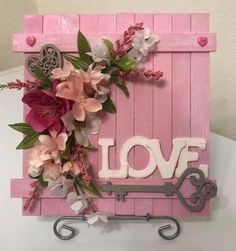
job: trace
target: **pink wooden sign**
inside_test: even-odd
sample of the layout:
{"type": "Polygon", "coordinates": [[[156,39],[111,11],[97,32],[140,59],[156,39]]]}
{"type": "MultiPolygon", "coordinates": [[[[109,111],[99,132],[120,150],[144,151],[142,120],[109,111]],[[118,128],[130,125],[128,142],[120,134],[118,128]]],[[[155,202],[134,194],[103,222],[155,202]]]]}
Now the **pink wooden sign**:
{"type": "MultiPolygon", "coordinates": [[[[129,26],[141,21],[154,32],[160,36],[160,42],[157,49],[146,64],[148,69],[161,69],[164,73],[164,78],[156,84],[141,82],[128,82],[130,97],[126,97],[119,91],[112,89],[112,99],[116,104],[117,114],[104,114],[103,118],[104,122],[100,133],[91,137],[92,144],[98,148],[97,152],[92,152],[89,157],[97,184],[107,182],[100,178],[98,174],[102,167],[102,150],[98,143],[99,139],[106,138],[114,138],[115,146],[109,148],[109,157],[110,169],[118,170],[120,166],[119,156],[121,148],[126,140],[134,136],[143,136],[149,139],[159,139],[161,143],[161,149],[166,160],[170,159],[173,138],[201,138],[206,140],[206,150],[199,151],[199,160],[188,164],[197,168],[200,164],[209,165],[209,52],[216,50],[216,41],[215,34],[209,33],[209,14],[118,14],[114,15],[41,15],[26,16],[24,34],[15,34],[13,40],[13,51],[22,52],[27,56],[31,53],[39,53],[41,46],[47,43],[55,44],[62,52],[76,52],[76,35],[79,28],[92,41],[97,37],[105,37],[113,40],[117,37],[129,26]]],[[[99,210],[115,215],[143,215],[147,213],[152,215],[191,216],[195,215],[206,216],[210,213],[208,202],[202,211],[193,213],[185,209],[176,196],[166,197],[162,194],[148,193],[129,193],[124,201],[117,201],[114,196],[103,193],[103,198],[95,198],[93,202],[99,210]]],[[[73,213],[64,198],[51,198],[49,193],[46,189],[41,195],[35,207],[30,211],[23,211],[23,215],[72,215],[73,213]]],[[[26,161],[27,151],[24,152],[23,179],[14,179],[11,183],[11,197],[27,199],[30,180],[27,173],[28,167],[26,161]]],[[[164,184],[165,180],[161,177],[158,167],[150,176],[144,178],[108,179],[114,184],[157,185],[164,184]]],[[[129,153],[129,162],[137,171],[145,168],[149,160],[149,154],[144,148],[135,146],[129,153]]],[[[189,199],[190,185],[187,180],[182,189],[185,198],[189,199]]],[[[26,70],[24,79],[33,79],[26,70]]],[[[176,177],[167,181],[176,182],[176,177]]],[[[27,112],[27,107],[25,107],[25,115],[27,112]]]]}

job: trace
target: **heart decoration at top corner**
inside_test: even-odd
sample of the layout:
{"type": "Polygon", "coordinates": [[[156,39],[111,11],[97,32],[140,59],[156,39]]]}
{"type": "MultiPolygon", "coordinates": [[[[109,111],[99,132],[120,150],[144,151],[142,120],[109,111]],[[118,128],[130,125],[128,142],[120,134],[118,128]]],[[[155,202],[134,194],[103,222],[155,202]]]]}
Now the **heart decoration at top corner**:
{"type": "Polygon", "coordinates": [[[26,58],[25,64],[26,68],[30,74],[34,77],[36,77],[34,71],[37,67],[38,68],[49,78],[51,77],[51,73],[53,69],[60,68],[62,67],[62,62],[63,62],[61,53],[60,52],[56,46],[51,44],[47,44],[42,47],[40,51],[40,55],[32,55],[26,58]]]}

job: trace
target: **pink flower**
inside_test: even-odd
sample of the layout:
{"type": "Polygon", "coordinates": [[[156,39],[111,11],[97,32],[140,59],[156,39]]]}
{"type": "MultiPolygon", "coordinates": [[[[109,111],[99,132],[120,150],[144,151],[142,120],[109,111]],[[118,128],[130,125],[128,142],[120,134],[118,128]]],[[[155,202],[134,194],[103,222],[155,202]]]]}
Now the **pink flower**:
{"type": "Polygon", "coordinates": [[[66,146],[66,142],[68,138],[68,135],[65,133],[60,133],[58,136],[57,133],[54,131],[52,131],[50,132],[52,136],[46,135],[40,135],[39,138],[39,143],[38,143],[42,149],[51,156],[51,159],[53,159],[55,163],[60,163],[60,160],[59,151],[61,151],[65,150],[66,146]]]}
{"type": "Polygon", "coordinates": [[[85,120],[86,112],[96,112],[102,109],[102,105],[94,98],[89,98],[84,94],[83,89],[83,80],[76,74],[71,74],[67,79],[67,80],[61,83],[57,86],[57,96],[60,97],[75,101],[75,102],[72,107],[72,111],[74,116],[76,120],[80,121],[84,121],[85,120]]]}
{"type": "Polygon", "coordinates": [[[73,176],[76,176],[80,174],[81,172],[81,170],[77,162],[75,162],[70,161],[66,162],[63,166],[62,174],[63,173],[69,173],[73,176]]]}
{"type": "Polygon", "coordinates": [[[110,79],[110,76],[111,75],[102,73],[101,70],[104,68],[101,66],[92,67],[95,65],[91,64],[88,69],[86,73],[82,70],[77,70],[76,72],[80,77],[83,81],[85,83],[90,85],[94,91],[95,91],[100,95],[104,94],[108,94],[110,91],[110,90],[107,84],[108,84],[108,80],[110,79]]]}
{"type": "Polygon", "coordinates": [[[47,162],[45,165],[45,167],[43,171],[43,180],[48,182],[55,181],[60,177],[62,172],[62,168],[60,164],[56,164],[51,162],[47,162]]]}
{"type": "Polygon", "coordinates": [[[64,61],[64,65],[63,69],[59,68],[53,69],[52,72],[52,78],[55,79],[65,80],[66,79],[70,76],[71,73],[75,72],[76,69],[74,67],[69,61],[65,60],[64,61]]]}
{"type": "Polygon", "coordinates": [[[35,131],[41,132],[47,129],[52,129],[58,132],[62,131],[64,128],[63,122],[61,120],[62,115],[68,112],[70,108],[69,102],[63,98],[57,97],[52,93],[48,91],[43,90],[38,92],[31,92],[24,95],[23,100],[22,98],[23,103],[27,104],[31,109],[29,113],[27,114],[26,118],[26,122],[32,126],[35,131]]]}
{"type": "Polygon", "coordinates": [[[51,133],[52,136],[46,135],[41,135],[39,136],[39,140],[31,150],[29,153],[28,162],[29,160],[29,168],[28,172],[31,177],[36,177],[45,172],[51,171],[52,167],[52,161],[56,164],[60,164],[60,160],[59,151],[61,151],[65,150],[66,146],[66,142],[68,137],[66,133],[62,133],[58,135],[53,130],[51,133]]]}

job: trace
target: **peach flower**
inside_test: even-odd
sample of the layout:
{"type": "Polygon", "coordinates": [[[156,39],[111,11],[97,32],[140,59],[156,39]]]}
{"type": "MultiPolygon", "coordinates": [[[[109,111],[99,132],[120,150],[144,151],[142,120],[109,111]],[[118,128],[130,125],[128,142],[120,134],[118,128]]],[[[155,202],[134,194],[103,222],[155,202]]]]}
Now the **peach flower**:
{"type": "Polygon", "coordinates": [[[83,121],[85,120],[86,112],[96,112],[102,109],[102,105],[94,98],[89,98],[84,94],[83,89],[84,86],[83,79],[81,79],[79,75],[75,74],[71,74],[67,79],[67,80],[61,83],[57,86],[57,96],[65,98],[71,100],[75,101],[72,107],[72,110],[74,118],[79,121],[83,121]]]}
{"type": "Polygon", "coordinates": [[[73,176],[76,176],[80,174],[81,172],[81,171],[78,164],[75,162],[70,161],[66,162],[63,166],[62,174],[63,173],[69,173],[73,176]]]}

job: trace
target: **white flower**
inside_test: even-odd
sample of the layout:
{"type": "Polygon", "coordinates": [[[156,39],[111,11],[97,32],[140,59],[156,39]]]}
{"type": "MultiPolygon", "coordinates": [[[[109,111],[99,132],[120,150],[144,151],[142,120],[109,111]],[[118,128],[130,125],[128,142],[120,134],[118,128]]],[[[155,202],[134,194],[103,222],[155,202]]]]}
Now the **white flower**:
{"type": "Polygon", "coordinates": [[[89,216],[88,217],[87,221],[89,225],[91,225],[99,221],[99,220],[106,223],[108,222],[108,218],[106,214],[98,212],[95,213],[89,216]]]}
{"type": "Polygon", "coordinates": [[[68,179],[64,176],[60,176],[56,181],[53,180],[48,183],[48,188],[51,189],[51,195],[54,197],[65,197],[67,195],[68,191],[72,186],[73,185],[73,181],[72,179],[68,179]]]}
{"type": "Polygon", "coordinates": [[[94,62],[100,62],[105,61],[109,62],[110,58],[110,54],[108,49],[106,45],[105,45],[103,41],[99,41],[99,42],[94,43],[91,48],[91,52],[86,53],[91,56],[93,58],[94,62]]]}
{"type": "Polygon", "coordinates": [[[87,113],[87,115],[84,122],[84,126],[79,129],[75,127],[75,120],[73,115],[72,112],[70,112],[68,113],[62,117],[63,122],[69,132],[70,131],[75,130],[75,137],[78,143],[81,145],[85,146],[85,147],[89,145],[88,134],[97,134],[100,130],[102,121],[101,118],[100,118],[93,113],[87,113]]]}
{"type": "Polygon", "coordinates": [[[159,38],[155,36],[151,32],[148,28],[143,28],[145,29],[136,31],[133,39],[132,44],[133,49],[128,53],[128,57],[135,59],[139,61],[141,60],[143,56],[147,56],[149,52],[153,50],[158,42],[159,42],[159,38]]]}
{"type": "Polygon", "coordinates": [[[71,209],[77,213],[77,214],[85,210],[88,206],[88,199],[85,195],[81,195],[79,196],[75,193],[74,192],[70,192],[67,196],[67,200],[71,205],[71,209]]]}

